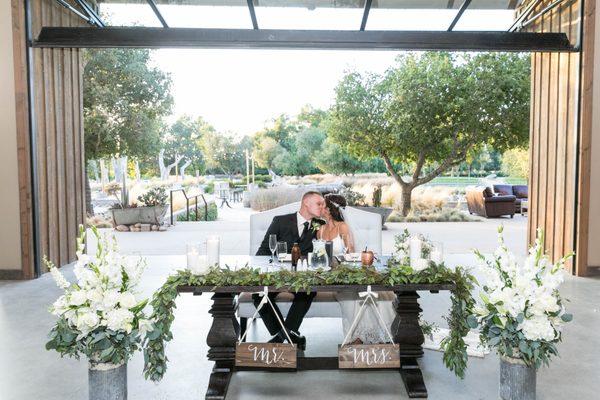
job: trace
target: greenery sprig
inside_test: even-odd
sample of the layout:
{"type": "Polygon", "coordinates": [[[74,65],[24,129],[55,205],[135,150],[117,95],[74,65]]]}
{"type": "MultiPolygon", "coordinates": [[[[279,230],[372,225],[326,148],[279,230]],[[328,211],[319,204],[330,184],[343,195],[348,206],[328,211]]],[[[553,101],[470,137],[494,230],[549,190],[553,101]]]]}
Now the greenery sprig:
{"type": "Polygon", "coordinates": [[[144,371],[145,378],[154,381],[160,381],[166,372],[168,359],[165,354],[165,346],[173,337],[171,330],[178,293],[177,289],[181,286],[274,286],[278,288],[288,288],[294,291],[309,291],[311,287],[322,285],[396,285],[412,283],[423,284],[454,284],[456,288],[452,292],[452,305],[447,319],[450,329],[450,336],[443,341],[445,366],[463,379],[467,362],[466,345],[463,338],[470,331],[466,321],[472,317],[472,309],[474,302],[470,292],[476,279],[461,267],[451,270],[442,264],[436,265],[432,263],[430,268],[416,273],[408,266],[397,263],[392,260],[385,271],[380,272],[372,268],[358,268],[352,265],[343,264],[332,270],[322,270],[293,272],[286,270],[263,272],[258,268],[246,267],[236,270],[228,268],[213,268],[204,276],[195,275],[187,270],[181,270],[170,276],[160,289],[155,293],[151,302],[153,309],[152,319],[155,323],[155,329],[147,334],[144,349],[145,366],[144,371]]]}

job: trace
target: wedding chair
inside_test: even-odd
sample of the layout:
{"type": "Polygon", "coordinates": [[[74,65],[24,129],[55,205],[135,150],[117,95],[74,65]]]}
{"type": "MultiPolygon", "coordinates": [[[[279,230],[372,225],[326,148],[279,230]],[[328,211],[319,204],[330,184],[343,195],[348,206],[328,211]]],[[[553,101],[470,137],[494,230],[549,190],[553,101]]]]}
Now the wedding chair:
{"type": "MultiPolygon", "coordinates": [[[[353,223],[351,227],[354,236],[355,250],[360,251],[367,247],[375,252],[381,254],[382,238],[382,224],[381,215],[346,206],[346,213],[350,215],[350,219],[353,223]]],[[[293,213],[300,209],[300,201],[269,210],[251,215],[250,220],[250,243],[249,254],[254,255],[259,247],[270,224],[275,216],[293,213]]],[[[341,310],[335,298],[335,292],[318,292],[305,318],[341,318],[341,310]]],[[[250,293],[242,293],[238,300],[238,315],[242,332],[246,330],[247,319],[253,316],[255,310],[250,293]]],[[[293,295],[289,293],[280,293],[276,299],[278,305],[283,315],[287,315],[293,299],[293,295]]]]}

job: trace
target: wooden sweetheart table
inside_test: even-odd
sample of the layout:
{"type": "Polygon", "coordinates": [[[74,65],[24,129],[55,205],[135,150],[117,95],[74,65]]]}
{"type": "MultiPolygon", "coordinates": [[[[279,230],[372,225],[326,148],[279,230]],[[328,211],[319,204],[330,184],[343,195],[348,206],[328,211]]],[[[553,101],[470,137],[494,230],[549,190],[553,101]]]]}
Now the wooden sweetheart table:
{"type": "MultiPolygon", "coordinates": [[[[264,287],[252,286],[178,286],[178,292],[199,295],[203,293],[213,293],[212,297],[213,303],[209,312],[212,316],[212,324],[207,337],[208,357],[214,364],[205,398],[210,399],[225,399],[230,380],[234,372],[251,370],[274,371],[268,368],[242,367],[235,365],[235,352],[240,333],[240,327],[236,314],[238,295],[243,292],[261,292],[264,287]]],[[[422,310],[419,305],[417,291],[429,291],[435,293],[444,290],[454,290],[454,284],[405,284],[396,286],[378,285],[371,285],[372,291],[393,291],[396,295],[394,306],[396,317],[392,325],[391,333],[394,338],[395,343],[399,344],[401,365],[399,372],[410,398],[427,398],[427,391],[419,365],[417,360],[423,356],[424,335],[419,325],[419,315],[422,310]]],[[[338,369],[338,357],[306,357],[299,350],[296,371],[313,370],[327,370],[338,369]]],[[[334,292],[349,291],[358,292],[367,290],[367,285],[323,285],[314,287],[310,290],[317,292],[323,291],[334,292]]],[[[270,292],[294,292],[286,288],[269,287],[270,292]]]]}

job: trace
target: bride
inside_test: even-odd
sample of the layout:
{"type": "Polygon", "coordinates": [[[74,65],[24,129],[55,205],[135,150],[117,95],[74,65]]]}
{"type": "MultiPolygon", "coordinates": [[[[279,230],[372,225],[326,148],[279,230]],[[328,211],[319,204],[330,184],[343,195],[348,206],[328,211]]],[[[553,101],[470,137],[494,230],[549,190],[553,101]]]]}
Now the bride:
{"type": "MultiPolygon", "coordinates": [[[[345,209],[347,205],[346,199],[338,194],[326,194],[325,199],[325,205],[323,216],[327,223],[319,229],[317,236],[321,239],[333,242],[333,254],[337,255],[355,252],[352,230],[345,209]]],[[[360,320],[349,337],[348,344],[360,344],[385,343],[391,341],[380,323],[372,304],[368,302],[360,320]]],[[[341,307],[344,336],[345,338],[364,300],[354,292],[336,292],[336,299],[341,307]]],[[[391,303],[396,295],[392,292],[378,292],[377,307],[389,331],[396,314],[391,303]]]]}

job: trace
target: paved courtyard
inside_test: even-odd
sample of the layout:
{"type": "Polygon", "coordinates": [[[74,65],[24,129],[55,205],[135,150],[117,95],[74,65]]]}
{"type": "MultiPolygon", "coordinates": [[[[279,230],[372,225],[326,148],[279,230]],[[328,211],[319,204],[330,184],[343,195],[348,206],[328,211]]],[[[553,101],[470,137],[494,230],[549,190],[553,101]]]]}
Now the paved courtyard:
{"type": "MultiPolygon", "coordinates": [[[[240,203],[234,203],[232,209],[225,207],[219,209],[219,217],[217,221],[207,222],[177,222],[165,232],[116,232],[110,228],[102,231],[115,234],[121,252],[127,254],[160,255],[176,255],[185,254],[185,243],[204,241],[208,235],[218,235],[222,237],[221,248],[222,254],[249,254],[249,219],[253,211],[248,208],[243,208],[240,203]]],[[[469,253],[474,248],[484,251],[493,251],[497,244],[496,238],[498,226],[504,225],[505,239],[510,248],[517,254],[526,254],[527,216],[515,215],[514,218],[499,218],[487,219],[481,218],[476,222],[458,222],[386,223],[387,230],[382,231],[382,248],[384,253],[390,253],[394,246],[394,236],[407,229],[412,233],[422,233],[432,240],[444,243],[444,252],[450,254],[460,254],[469,253]]]]}

